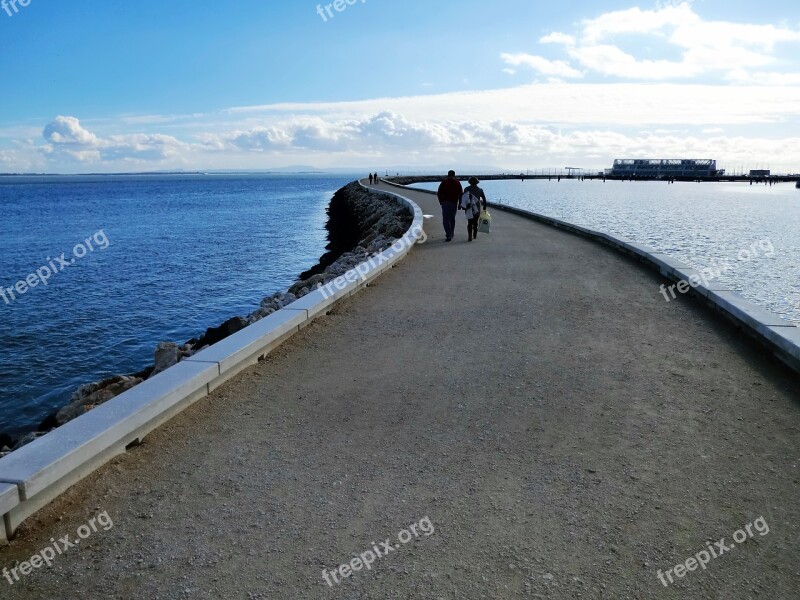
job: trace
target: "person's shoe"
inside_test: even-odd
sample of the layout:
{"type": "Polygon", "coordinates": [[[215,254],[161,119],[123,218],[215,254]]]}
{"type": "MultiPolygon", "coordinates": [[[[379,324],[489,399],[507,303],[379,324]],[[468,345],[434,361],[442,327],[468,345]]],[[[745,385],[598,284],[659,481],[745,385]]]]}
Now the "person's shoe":
{"type": "Polygon", "coordinates": [[[468,241],[469,241],[471,242],[473,238],[470,236],[468,237],[468,241]]]}
{"type": "Polygon", "coordinates": [[[452,241],[452,238],[448,237],[445,241],[448,242],[452,241]]]}

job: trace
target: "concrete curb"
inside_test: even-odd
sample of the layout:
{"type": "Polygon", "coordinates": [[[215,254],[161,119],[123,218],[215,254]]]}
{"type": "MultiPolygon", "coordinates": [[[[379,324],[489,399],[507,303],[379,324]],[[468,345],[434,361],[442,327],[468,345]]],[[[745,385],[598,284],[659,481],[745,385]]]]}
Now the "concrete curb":
{"type": "MultiPolygon", "coordinates": [[[[653,268],[670,281],[677,282],[684,281],[688,283],[690,291],[703,302],[729,319],[733,324],[753,337],[780,360],[796,372],[800,374],[800,328],[765,309],[752,303],[724,284],[712,282],[704,286],[699,271],[672,257],[643,244],[569,223],[565,221],[515,207],[489,202],[490,207],[546,224],[601,243],[634,257],[653,268]]],[[[435,195],[435,192],[384,181],[389,185],[435,195]]]]}
{"type": "Polygon", "coordinates": [[[5,515],[20,503],[18,488],[14,484],[0,483],[0,512],[3,516],[3,523],[0,523],[0,544],[5,543],[9,537],[10,525],[6,522],[5,515]]]}
{"type": "Polygon", "coordinates": [[[422,210],[412,201],[396,193],[382,192],[398,198],[409,207],[413,215],[412,225],[406,233],[389,248],[329,283],[246,328],[185,360],[23,447],[0,460],[0,544],[7,542],[22,522],[52,501],[70,487],[130,447],[139,443],[150,432],[246,368],[252,365],[316,318],[325,314],[335,302],[358,291],[404,257],[424,234],[422,210]]]}

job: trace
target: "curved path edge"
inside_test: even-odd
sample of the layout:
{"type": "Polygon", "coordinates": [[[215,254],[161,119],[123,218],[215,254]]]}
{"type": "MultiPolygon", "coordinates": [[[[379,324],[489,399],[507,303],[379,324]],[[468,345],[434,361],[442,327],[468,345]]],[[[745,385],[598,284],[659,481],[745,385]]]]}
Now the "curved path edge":
{"type": "MultiPolygon", "coordinates": [[[[392,246],[323,286],[229,337],[198,353],[10,454],[0,460],[0,544],[7,543],[21,523],[47,505],[76,483],[131,447],[139,444],[146,435],[248,367],[256,363],[313,320],[327,313],[336,302],[356,293],[404,257],[417,242],[425,239],[422,210],[416,203],[400,194],[381,190],[407,204],[413,215],[412,226],[392,246]]],[[[374,193],[359,181],[362,188],[374,193]]]]}
{"type": "MultiPolygon", "coordinates": [[[[753,303],[723,284],[705,284],[701,272],[674,258],[647,245],[634,242],[626,238],[590,229],[538,213],[507,205],[489,202],[489,206],[546,224],[601,243],[628,255],[638,258],[641,262],[654,269],[670,281],[680,284],[689,292],[713,309],[719,312],[761,344],[796,373],[800,374],[800,327],[753,303]]],[[[400,189],[407,189],[435,195],[433,191],[397,184],[384,179],[384,183],[400,189]]]]}

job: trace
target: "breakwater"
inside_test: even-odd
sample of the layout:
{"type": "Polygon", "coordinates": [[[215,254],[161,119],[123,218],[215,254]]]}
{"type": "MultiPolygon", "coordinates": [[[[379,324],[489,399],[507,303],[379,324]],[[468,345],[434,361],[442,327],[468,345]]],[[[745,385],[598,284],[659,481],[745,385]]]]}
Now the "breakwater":
{"type": "Polygon", "coordinates": [[[334,195],[327,209],[328,244],[325,253],[314,267],[306,271],[285,291],[273,294],[262,299],[257,309],[246,315],[233,317],[217,326],[208,328],[204,333],[183,343],[168,341],[159,343],[154,351],[154,363],[136,372],[117,375],[82,385],[71,395],[69,402],[45,418],[34,431],[13,434],[0,432],[0,458],[98,406],[137,386],[181,361],[230,336],[301,298],[319,286],[328,283],[370,257],[386,249],[411,226],[412,215],[407,205],[390,195],[368,193],[355,181],[338,190],[334,195]]]}
{"type": "MultiPolygon", "coordinates": [[[[769,185],[780,183],[789,183],[794,182],[800,187],[800,175],[794,174],[753,177],[745,175],[727,175],[708,177],[679,177],[661,178],[641,176],[628,176],[610,175],[603,173],[573,173],[557,171],[546,173],[494,174],[474,174],[481,181],[524,180],[546,180],[550,181],[573,180],[627,181],[690,182],[740,182],[769,185]]],[[[438,182],[444,179],[444,175],[420,175],[416,176],[399,176],[382,178],[387,182],[405,186],[421,183],[427,183],[438,182]]],[[[461,174],[457,176],[459,180],[466,181],[473,176],[461,174]]]]}

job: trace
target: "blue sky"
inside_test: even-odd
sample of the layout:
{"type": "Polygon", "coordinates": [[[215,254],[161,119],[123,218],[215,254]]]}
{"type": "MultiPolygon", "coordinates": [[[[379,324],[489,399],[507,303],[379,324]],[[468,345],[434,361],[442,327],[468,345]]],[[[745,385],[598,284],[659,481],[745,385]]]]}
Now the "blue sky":
{"type": "Polygon", "coordinates": [[[340,0],[339,8],[307,0],[274,1],[29,0],[26,7],[8,0],[0,12],[2,93],[0,97],[0,171],[76,172],[232,168],[269,168],[292,164],[363,168],[415,168],[476,165],[512,169],[578,165],[590,168],[608,166],[615,157],[714,157],[724,166],[800,171],[800,13],[793,2],[721,2],[593,2],[545,3],[517,0],[438,2],[415,0],[340,0]]]}

